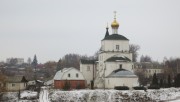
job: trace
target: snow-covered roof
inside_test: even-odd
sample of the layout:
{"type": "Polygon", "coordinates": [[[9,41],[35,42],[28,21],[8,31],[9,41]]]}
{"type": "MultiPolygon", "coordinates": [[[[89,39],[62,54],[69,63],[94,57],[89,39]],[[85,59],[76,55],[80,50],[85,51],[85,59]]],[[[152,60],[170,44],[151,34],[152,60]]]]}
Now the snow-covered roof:
{"type": "Polygon", "coordinates": [[[125,69],[116,69],[118,70],[114,70],[111,74],[107,76],[107,78],[112,77],[131,77],[129,78],[136,77],[134,78],[138,77],[133,73],[132,72],[125,69]]]}
{"type": "Polygon", "coordinates": [[[45,82],[45,85],[52,85],[53,84],[53,80],[49,80],[45,82]]]}
{"type": "MultiPolygon", "coordinates": [[[[79,73],[80,73],[79,77],[75,79],[80,79],[80,80],[83,79],[84,81],[84,77],[80,71],[75,68],[71,67],[69,68],[64,68],[56,73],[54,77],[54,80],[63,80],[63,78],[68,79],[67,77],[68,76],[64,76],[68,74],[65,74],[71,71],[75,71],[74,74],[79,73]]],[[[74,79],[75,78],[70,77],[72,78],[68,78],[70,79],[74,79]]]]}

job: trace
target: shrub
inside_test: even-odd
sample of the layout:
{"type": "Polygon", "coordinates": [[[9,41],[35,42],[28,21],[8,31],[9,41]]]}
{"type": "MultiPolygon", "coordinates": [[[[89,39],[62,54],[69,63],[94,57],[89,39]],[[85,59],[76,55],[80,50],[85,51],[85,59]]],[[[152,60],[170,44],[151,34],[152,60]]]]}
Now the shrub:
{"type": "Polygon", "coordinates": [[[157,85],[152,85],[147,88],[149,89],[159,89],[161,88],[157,85]]]}
{"type": "Polygon", "coordinates": [[[79,84],[77,84],[76,89],[81,89],[81,85],[79,84]]]}
{"type": "Polygon", "coordinates": [[[115,86],[114,89],[119,90],[129,90],[129,87],[125,86],[115,86]]]}
{"type": "Polygon", "coordinates": [[[63,88],[65,90],[69,90],[71,86],[70,84],[71,83],[66,80],[63,88]]]}
{"type": "Polygon", "coordinates": [[[143,86],[137,86],[132,88],[135,90],[143,90],[147,89],[143,86]]]}

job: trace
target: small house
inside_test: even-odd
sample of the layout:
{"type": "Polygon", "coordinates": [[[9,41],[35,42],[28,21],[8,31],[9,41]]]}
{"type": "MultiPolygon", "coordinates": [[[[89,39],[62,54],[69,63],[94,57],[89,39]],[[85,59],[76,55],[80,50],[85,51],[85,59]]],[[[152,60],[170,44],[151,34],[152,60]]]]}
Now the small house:
{"type": "Polygon", "coordinates": [[[12,91],[25,90],[27,86],[27,82],[28,82],[24,76],[15,76],[11,77],[7,77],[5,85],[7,91],[12,91]]]}
{"type": "Polygon", "coordinates": [[[67,82],[71,90],[72,89],[78,89],[76,88],[80,89],[78,88],[82,89],[85,88],[86,84],[86,81],[84,77],[80,71],[75,68],[71,67],[72,68],[65,68],[57,72],[54,77],[54,88],[62,89],[67,86],[66,85],[67,82]]]}

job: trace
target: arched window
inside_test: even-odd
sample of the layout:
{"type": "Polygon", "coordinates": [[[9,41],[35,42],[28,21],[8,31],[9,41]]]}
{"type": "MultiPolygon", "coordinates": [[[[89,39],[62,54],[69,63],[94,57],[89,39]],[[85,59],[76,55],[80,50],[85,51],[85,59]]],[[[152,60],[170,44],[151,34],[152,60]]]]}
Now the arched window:
{"type": "Polygon", "coordinates": [[[68,74],[68,77],[70,77],[70,74],[68,74]]]}

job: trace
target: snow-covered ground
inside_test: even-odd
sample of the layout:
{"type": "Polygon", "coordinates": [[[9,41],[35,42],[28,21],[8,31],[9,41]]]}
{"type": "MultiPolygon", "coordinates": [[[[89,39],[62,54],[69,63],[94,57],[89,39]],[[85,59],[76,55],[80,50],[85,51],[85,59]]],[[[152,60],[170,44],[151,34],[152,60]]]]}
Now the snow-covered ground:
{"type": "Polygon", "coordinates": [[[17,97],[18,96],[18,92],[8,92],[3,94],[0,98],[6,99],[3,102],[46,102],[120,102],[124,101],[129,102],[156,102],[160,101],[171,102],[180,102],[180,88],[171,88],[156,90],[147,90],[147,92],[146,92],[142,90],[129,90],[125,91],[113,90],[99,90],[101,89],[93,90],[80,90],[64,91],[55,89],[51,89],[44,87],[43,87],[40,93],[39,99],[37,99],[37,95],[37,92],[29,91],[22,91],[21,94],[21,98],[19,101],[17,97]],[[35,98],[36,98],[36,99],[32,99],[35,98]]]}
{"type": "Polygon", "coordinates": [[[31,101],[35,102],[39,101],[37,99],[37,92],[29,91],[21,91],[20,94],[20,99],[18,99],[18,96],[19,92],[5,92],[1,94],[0,95],[0,102],[33,102],[31,101]]]}
{"type": "Polygon", "coordinates": [[[161,101],[169,101],[177,98],[180,97],[180,89],[174,88],[167,88],[169,89],[151,90],[147,90],[147,92],[138,90],[119,91],[117,90],[76,90],[70,91],[52,90],[49,94],[49,100],[52,101],[61,101],[72,102],[70,101],[77,102],[86,102],[84,101],[91,102],[120,102],[124,101],[137,102],[144,102],[161,101]]]}
{"type": "Polygon", "coordinates": [[[40,93],[39,102],[49,102],[49,97],[48,99],[49,91],[48,93],[49,88],[45,87],[42,87],[42,89],[40,93]]]}
{"type": "Polygon", "coordinates": [[[31,91],[25,91],[21,92],[20,98],[23,99],[30,99],[35,98],[33,99],[37,98],[37,92],[31,91]]]}

